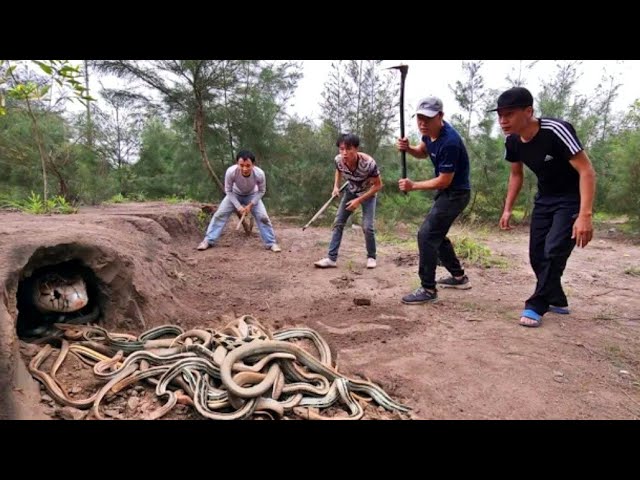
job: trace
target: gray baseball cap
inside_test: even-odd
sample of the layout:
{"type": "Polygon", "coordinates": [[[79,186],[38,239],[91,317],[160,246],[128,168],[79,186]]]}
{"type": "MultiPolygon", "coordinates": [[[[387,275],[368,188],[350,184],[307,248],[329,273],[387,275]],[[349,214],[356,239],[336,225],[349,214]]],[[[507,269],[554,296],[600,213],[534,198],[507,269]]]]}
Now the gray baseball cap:
{"type": "Polygon", "coordinates": [[[436,116],[439,112],[443,111],[443,105],[442,101],[438,98],[434,96],[429,96],[420,100],[416,109],[414,116],[420,114],[428,117],[432,117],[436,116]]]}

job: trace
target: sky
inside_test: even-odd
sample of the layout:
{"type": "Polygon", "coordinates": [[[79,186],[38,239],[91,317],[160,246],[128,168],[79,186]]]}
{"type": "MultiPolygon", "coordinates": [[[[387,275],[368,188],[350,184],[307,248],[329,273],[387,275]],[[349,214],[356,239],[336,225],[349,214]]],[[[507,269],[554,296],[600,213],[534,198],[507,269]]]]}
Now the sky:
{"type": "MultiPolygon", "coordinates": [[[[405,64],[409,66],[405,84],[405,129],[414,126],[411,119],[412,112],[421,97],[432,95],[440,97],[443,102],[445,118],[460,112],[450,88],[458,80],[463,80],[462,60],[386,60],[382,62],[383,67],[405,64]]],[[[617,83],[622,83],[614,107],[614,111],[625,111],[640,95],[640,61],[636,60],[617,61],[613,60],[583,60],[577,71],[582,72],[575,89],[582,94],[587,95],[593,92],[605,73],[616,78],[617,83]]],[[[290,112],[318,121],[320,113],[321,94],[330,71],[332,60],[305,60],[303,64],[303,77],[293,98],[290,103],[290,112]]],[[[520,60],[485,60],[480,71],[486,87],[503,90],[511,86],[505,78],[520,65],[520,60]]],[[[539,92],[541,79],[552,77],[557,69],[555,60],[541,60],[536,63],[526,75],[524,84],[532,93],[535,99],[539,92]]],[[[398,80],[396,84],[399,92],[400,84],[400,74],[396,70],[398,80]]],[[[523,65],[530,64],[532,60],[522,60],[523,65]]]]}

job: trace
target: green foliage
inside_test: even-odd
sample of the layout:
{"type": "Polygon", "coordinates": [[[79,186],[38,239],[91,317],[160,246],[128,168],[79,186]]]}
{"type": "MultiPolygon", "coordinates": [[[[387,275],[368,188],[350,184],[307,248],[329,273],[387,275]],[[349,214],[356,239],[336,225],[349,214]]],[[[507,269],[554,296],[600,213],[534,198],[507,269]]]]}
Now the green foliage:
{"type": "Polygon", "coordinates": [[[466,235],[452,235],[450,238],[458,257],[465,260],[469,263],[485,268],[498,267],[502,268],[507,266],[507,262],[503,259],[500,259],[493,256],[491,251],[487,246],[483,245],[466,235]]]}
{"type": "Polygon", "coordinates": [[[594,224],[595,223],[607,223],[613,220],[617,217],[616,215],[609,212],[605,212],[599,211],[601,212],[594,212],[593,217],[594,224]]]}
{"type": "Polygon", "coordinates": [[[77,213],[78,209],[73,206],[63,197],[58,195],[45,201],[43,199],[40,195],[34,192],[31,192],[30,196],[23,200],[4,200],[2,203],[4,207],[15,208],[23,212],[33,214],[47,214],[51,213],[58,214],[70,214],[77,213]]]}
{"type": "Polygon", "coordinates": [[[361,142],[361,150],[375,156],[382,141],[388,137],[393,130],[398,114],[399,74],[381,68],[382,60],[348,60],[332,64],[332,70],[323,90],[322,119],[329,127],[335,139],[341,132],[350,132],[359,135],[361,142]]]}
{"type": "Polygon", "coordinates": [[[106,200],[106,203],[118,204],[122,203],[133,202],[146,202],[146,197],[143,191],[138,193],[133,193],[126,196],[121,193],[118,193],[112,196],[110,199],[106,200]]]}
{"type": "Polygon", "coordinates": [[[116,172],[99,157],[94,151],[87,149],[78,147],[75,156],[76,160],[73,171],[70,176],[71,180],[70,187],[73,196],[77,198],[79,202],[86,204],[95,205],[107,200],[117,192],[119,187],[116,172]]]}
{"type": "Polygon", "coordinates": [[[395,231],[386,224],[386,222],[379,222],[376,234],[376,241],[382,244],[390,244],[403,249],[410,250],[416,250],[416,244],[415,234],[408,238],[402,238],[397,235],[395,231]]]}
{"type": "Polygon", "coordinates": [[[29,81],[22,84],[18,84],[9,90],[8,94],[9,98],[20,100],[25,100],[30,99],[37,100],[42,98],[50,91],[50,85],[40,85],[35,82],[29,81]]]}
{"type": "Polygon", "coordinates": [[[40,61],[34,60],[33,62],[47,75],[51,77],[59,86],[63,87],[67,86],[71,87],[76,97],[86,101],[94,100],[88,93],[86,88],[79,79],[82,75],[79,65],[71,65],[68,60],[50,60],[40,61]]]}
{"type": "Polygon", "coordinates": [[[52,213],[68,214],[77,213],[78,209],[70,204],[64,197],[58,195],[49,200],[53,203],[49,208],[52,213]]]}
{"type": "Polygon", "coordinates": [[[640,267],[636,266],[632,267],[629,267],[625,269],[625,274],[627,274],[633,276],[640,277],[640,267]]]}
{"type": "Polygon", "coordinates": [[[130,189],[136,191],[145,191],[150,198],[164,198],[172,195],[185,196],[192,196],[194,191],[201,180],[210,185],[210,181],[203,174],[202,168],[193,145],[182,136],[183,131],[181,122],[174,123],[174,128],[167,127],[159,119],[151,118],[146,124],[142,132],[141,145],[139,161],[132,166],[131,171],[136,176],[130,189]]]}
{"type": "MultiPolygon", "coordinates": [[[[610,163],[616,167],[610,173],[611,180],[606,201],[610,211],[628,214],[630,219],[636,222],[640,221],[640,182],[640,129],[626,129],[613,136],[610,141],[610,163]]],[[[628,114],[627,119],[640,112],[640,102],[636,102],[634,109],[628,114]]]]}
{"type": "Polygon", "coordinates": [[[208,225],[210,221],[210,215],[201,210],[197,212],[197,221],[198,227],[200,231],[205,232],[208,225]]]}
{"type": "MultiPolygon", "coordinates": [[[[65,199],[70,198],[69,184],[67,175],[69,166],[72,161],[70,154],[73,145],[68,144],[68,134],[63,123],[63,141],[53,141],[44,124],[50,121],[51,117],[56,117],[56,112],[51,108],[45,108],[43,98],[50,93],[52,85],[57,84],[61,90],[71,89],[74,99],[85,103],[93,99],[86,94],[86,89],[78,79],[81,75],[78,67],[71,65],[68,60],[51,60],[39,61],[32,61],[47,77],[34,76],[29,67],[32,63],[22,61],[12,65],[10,62],[0,64],[0,68],[7,67],[4,71],[0,82],[8,84],[8,97],[15,100],[15,108],[24,112],[29,119],[33,137],[30,143],[36,145],[40,163],[40,170],[42,174],[42,187],[43,194],[42,203],[46,211],[50,211],[48,177],[49,173],[53,174],[58,184],[59,195],[62,195],[65,199]],[[18,65],[23,68],[18,70],[18,65]]],[[[6,113],[3,96],[1,102],[2,115],[6,113]]],[[[54,96],[50,94],[49,99],[51,104],[54,96]]],[[[64,100],[65,96],[61,95],[60,99],[64,100]]]]}
{"type": "MultiPolygon", "coordinates": [[[[55,112],[39,112],[39,126],[43,143],[49,154],[48,170],[56,182],[50,182],[54,195],[61,195],[76,204],[96,204],[112,196],[118,189],[117,171],[101,161],[101,157],[94,151],[69,138],[70,134],[76,130],[77,123],[75,117],[69,121],[55,112]]],[[[4,117],[0,117],[0,167],[2,171],[0,178],[0,187],[11,199],[20,200],[33,191],[40,189],[43,182],[39,151],[34,138],[30,119],[23,110],[12,107],[4,117]]]]}
{"type": "Polygon", "coordinates": [[[144,202],[148,200],[146,195],[144,191],[140,191],[142,192],[134,192],[127,195],[127,199],[134,202],[144,202]]]}
{"type": "Polygon", "coordinates": [[[162,200],[167,203],[172,204],[184,203],[193,202],[193,200],[188,197],[180,196],[178,196],[174,194],[171,195],[171,196],[163,198],[162,200]]]}
{"type": "MultiPolygon", "coordinates": [[[[267,195],[265,199],[267,206],[283,213],[294,213],[312,216],[330,197],[333,189],[335,167],[333,161],[336,154],[335,140],[327,126],[316,129],[307,122],[294,119],[287,124],[281,141],[277,146],[278,156],[270,159],[268,167],[264,166],[267,176],[267,195]]],[[[325,216],[331,215],[328,211],[325,216]]]]}
{"type": "Polygon", "coordinates": [[[478,115],[486,116],[486,109],[480,110],[479,106],[483,104],[488,93],[484,86],[484,81],[480,72],[483,62],[466,62],[462,61],[463,77],[463,81],[458,80],[454,87],[450,87],[455,97],[456,101],[464,113],[463,116],[458,116],[460,125],[458,125],[459,131],[466,139],[470,138],[472,134],[472,128],[474,117],[478,115]]]}
{"type": "MultiPolygon", "coordinates": [[[[65,102],[51,107],[52,96],[63,90],[77,100],[85,101],[78,69],[63,61],[0,61],[0,163],[0,188],[3,205],[35,212],[63,208],[29,196],[31,192],[42,191],[46,175],[52,196],[63,196],[69,205],[162,199],[170,203],[193,200],[218,203],[223,196],[210,177],[194,133],[194,119],[201,108],[203,124],[201,131],[207,158],[215,174],[222,178],[239,148],[254,150],[258,165],[267,173],[267,193],[264,200],[269,212],[298,216],[307,220],[330,198],[334,180],[337,133],[350,129],[361,134],[362,150],[373,155],[380,167],[384,187],[378,196],[377,222],[392,233],[395,225],[418,226],[432,205],[433,192],[401,193],[396,185],[400,175],[400,153],[394,148],[394,123],[398,118],[399,74],[379,70],[379,61],[345,61],[335,66],[327,80],[321,107],[324,120],[319,126],[306,119],[287,117],[285,108],[300,78],[299,66],[282,62],[219,60],[101,61],[106,70],[126,76],[153,89],[157,98],[146,98],[133,87],[125,92],[102,91],[109,108],[93,109],[93,144],[84,143],[87,126],[83,114],[74,116],[64,111],[65,102]]],[[[536,101],[536,114],[556,116],[572,121],[597,173],[595,219],[628,218],[629,222],[614,225],[618,231],[638,234],[640,219],[640,103],[633,104],[624,115],[611,110],[621,83],[611,77],[603,77],[601,84],[586,96],[575,90],[580,73],[580,62],[559,62],[555,74],[542,80],[542,90],[536,101]]],[[[495,113],[485,113],[500,92],[485,86],[483,62],[464,62],[458,80],[451,86],[462,114],[444,117],[464,136],[471,160],[472,197],[461,218],[466,222],[496,224],[503,208],[510,166],[504,159],[504,139],[497,126],[495,113]]],[[[535,176],[525,167],[525,183],[514,208],[513,223],[528,222],[537,188],[535,176]]],[[[409,178],[416,180],[432,179],[434,172],[430,159],[419,160],[407,155],[409,178]]],[[[535,76],[535,62],[516,61],[508,84],[521,84],[535,76]]],[[[331,225],[339,202],[335,201],[316,225],[331,225]]],[[[420,141],[415,126],[407,118],[407,134],[414,145],[420,141]]],[[[352,216],[352,222],[359,223],[360,211],[352,216]]]]}
{"type": "Polygon", "coordinates": [[[127,198],[123,195],[120,192],[109,199],[107,202],[108,203],[118,204],[127,202],[127,198]]]}
{"type": "Polygon", "coordinates": [[[401,193],[389,192],[384,192],[379,195],[377,207],[377,215],[391,223],[411,221],[417,218],[423,218],[429,210],[433,201],[423,192],[411,192],[405,195],[401,193]]]}

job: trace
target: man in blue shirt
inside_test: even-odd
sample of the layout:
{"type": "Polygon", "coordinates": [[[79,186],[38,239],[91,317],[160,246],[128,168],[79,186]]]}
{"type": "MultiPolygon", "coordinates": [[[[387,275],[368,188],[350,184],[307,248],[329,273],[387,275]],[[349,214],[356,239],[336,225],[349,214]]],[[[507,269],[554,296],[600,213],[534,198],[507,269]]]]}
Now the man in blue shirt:
{"type": "Polygon", "coordinates": [[[420,288],[402,298],[404,304],[421,304],[437,300],[437,293],[435,275],[438,259],[452,276],[437,281],[443,287],[463,289],[470,288],[469,281],[456,255],[452,244],[447,235],[452,224],[468,204],[470,199],[470,168],[468,154],[462,139],[456,130],[447,122],[443,120],[443,104],[439,98],[431,96],[421,99],[416,110],[417,124],[422,137],[418,146],[411,146],[406,138],[399,139],[397,143],[398,150],[407,152],[415,158],[430,158],[435,168],[435,177],[424,181],[413,181],[407,178],[399,180],[399,189],[405,192],[416,190],[437,190],[432,208],[426,217],[418,232],[418,244],[420,256],[419,265],[420,288]]]}

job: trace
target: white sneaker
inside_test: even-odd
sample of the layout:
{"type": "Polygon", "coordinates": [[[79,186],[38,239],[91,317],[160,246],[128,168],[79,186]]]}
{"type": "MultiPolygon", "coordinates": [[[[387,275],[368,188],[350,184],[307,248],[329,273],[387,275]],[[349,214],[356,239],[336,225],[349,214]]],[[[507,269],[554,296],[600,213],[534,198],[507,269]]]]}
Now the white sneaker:
{"type": "Polygon", "coordinates": [[[376,259],[368,257],[370,258],[367,259],[367,263],[366,267],[369,269],[371,269],[376,268],[377,264],[376,259]]]}
{"type": "Polygon", "coordinates": [[[212,247],[212,245],[208,243],[207,239],[205,239],[197,246],[197,250],[201,250],[199,251],[205,250],[212,247]]]}
{"type": "Polygon", "coordinates": [[[278,244],[274,243],[270,248],[271,251],[276,252],[281,252],[281,249],[278,244]]]}
{"type": "Polygon", "coordinates": [[[314,263],[315,266],[321,268],[335,268],[336,266],[336,262],[328,258],[324,258],[314,263]]]}

